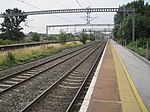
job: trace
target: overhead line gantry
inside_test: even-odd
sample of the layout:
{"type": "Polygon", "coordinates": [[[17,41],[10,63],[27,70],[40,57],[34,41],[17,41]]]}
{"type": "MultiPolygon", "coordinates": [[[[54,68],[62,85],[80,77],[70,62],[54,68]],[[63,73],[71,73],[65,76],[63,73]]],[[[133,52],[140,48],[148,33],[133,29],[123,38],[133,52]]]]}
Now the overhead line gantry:
{"type": "Polygon", "coordinates": [[[32,15],[47,14],[54,14],[69,13],[84,13],[99,12],[134,12],[135,10],[131,8],[129,9],[115,8],[93,8],[87,7],[89,8],[79,9],[65,9],[51,10],[36,11],[25,12],[19,13],[5,14],[0,14],[1,19],[2,18],[12,16],[19,16],[32,15]]]}
{"type": "Polygon", "coordinates": [[[131,8],[128,9],[124,8],[93,8],[87,7],[89,8],[75,9],[66,9],[50,10],[34,11],[26,12],[18,13],[4,14],[0,14],[0,18],[10,17],[15,16],[20,16],[33,15],[48,14],[54,14],[69,13],[87,13],[87,15],[88,15],[93,12],[122,12],[126,13],[124,12],[131,13],[129,12],[133,13],[133,17],[132,22],[133,20],[132,29],[132,41],[134,41],[135,37],[135,9],[131,8]]]}
{"type": "Polygon", "coordinates": [[[85,26],[91,26],[89,27],[98,26],[106,26],[111,27],[109,26],[114,26],[114,24],[65,24],[63,25],[47,25],[46,28],[46,34],[48,37],[48,31],[50,28],[61,27],[68,27],[66,28],[71,27],[85,26]]]}

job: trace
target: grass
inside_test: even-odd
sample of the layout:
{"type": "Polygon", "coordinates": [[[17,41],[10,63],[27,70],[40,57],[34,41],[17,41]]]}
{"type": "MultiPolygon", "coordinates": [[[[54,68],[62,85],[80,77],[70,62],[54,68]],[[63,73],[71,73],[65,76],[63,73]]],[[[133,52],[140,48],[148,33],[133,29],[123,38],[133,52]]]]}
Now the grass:
{"type": "MultiPolygon", "coordinates": [[[[146,56],[147,49],[146,48],[138,47],[137,46],[137,49],[135,43],[131,43],[127,45],[127,49],[128,48],[137,53],[143,57],[147,57],[146,56]]],[[[149,51],[150,53],[150,50],[149,51]]]]}
{"type": "Polygon", "coordinates": [[[32,60],[36,60],[37,59],[42,58],[53,55],[57,53],[62,52],[62,50],[64,50],[70,48],[76,47],[82,44],[78,42],[69,42],[65,44],[52,44],[41,46],[32,47],[28,48],[18,49],[10,51],[1,52],[0,55],[0,70],[1,70],[15,66],[19,64],[21,64],[32,61],[32,60]]]}
{"type": "Polygon", "coordinates": [[[19,43],[17,41],[5,40],[0,39],[0,45],[7,45],[19,43]]]}

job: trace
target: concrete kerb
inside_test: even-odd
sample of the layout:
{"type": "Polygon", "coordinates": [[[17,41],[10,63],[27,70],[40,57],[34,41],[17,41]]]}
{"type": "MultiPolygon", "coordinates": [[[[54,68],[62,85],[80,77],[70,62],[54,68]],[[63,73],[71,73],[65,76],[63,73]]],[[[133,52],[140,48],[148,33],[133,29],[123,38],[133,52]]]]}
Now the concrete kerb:
{"type": "Polygon", "coordinates": [[[81,107],[79,111],[80,112],[86,112],[88,108],[90,101],[91,96],[93,92],[96,81],[101,67],[103,60],[106,49],[108,45],[108,42],[111,40],[108,40],[103,53],[97,68],[92,80],[86,95],[83,102],[81,107]]]}
{"type": "Polygon", "coordinates": [[[131,50],[124,46],[122,47],[124,48],[133,54],[141,60],[150,66],[150,61],[149,61],[145,58],[141,56],[135,52],[131,50]]]}

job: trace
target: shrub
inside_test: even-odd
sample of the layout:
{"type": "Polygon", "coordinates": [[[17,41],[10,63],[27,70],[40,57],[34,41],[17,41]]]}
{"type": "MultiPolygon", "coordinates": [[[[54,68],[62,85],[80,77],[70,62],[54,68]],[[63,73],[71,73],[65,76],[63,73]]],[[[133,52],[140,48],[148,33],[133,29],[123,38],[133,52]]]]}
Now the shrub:
{"type": "Polygon", "coordinates": [[[63,33],[59,34],[59,39],[58,37],[59,42],[64,43],[62,44],[66,43],[67,39],[67,35],[62,32],[63,33]]]}
{"type": "Polygon", "coordinates": [[[40,41],[40,35],[37,33],[33,33],[32,36],[32,40],[38,42],[40,41]]]}
{"type": "Polygon", "coordinates": [[[9,40],[5,39],[7,40],[0,39],[0,45],[6,45],[19,43],[17,41],[13,41],[9,40]]]}
{"type": "Polygon", "coordinates": [[[6,56],[7,60],[11,61],[15,61],[15,56],[12,52],[8,51],[7,52],[6,56]]]}
{"type": "Polygon", "coordinates": [[[93,41],[96,39],[94,38],[93,34],[89,34],[88,36],[88,40],[93,41]]]}
{"type": "Polygon", "coordinates": [[[81,33],[80,43],[81,42],[84,44],[86,44],[86,41],[88,38],[87,34],[81,33]]]}

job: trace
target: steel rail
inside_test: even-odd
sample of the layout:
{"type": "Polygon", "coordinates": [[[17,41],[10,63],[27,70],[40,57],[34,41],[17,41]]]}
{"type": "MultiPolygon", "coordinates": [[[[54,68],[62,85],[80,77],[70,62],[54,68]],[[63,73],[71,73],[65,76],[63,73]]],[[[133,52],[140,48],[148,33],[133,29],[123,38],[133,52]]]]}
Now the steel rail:
{"type": "MultiPolygon", "coordinates": [[[[44,72],[45,72],[50,69],[68,60],[69,59],[70,59],[76,56],[84,51],[85,51],[91,47],[93,46],[88,46],[87,48],[82,51],[81,51],[70,57],[65,59],[60,62],[57,63],[41,71],[36,74],[35,74],[32,76],[26,79],[24,79],[24,80],[17,83],[1,91],[0,90],[0,94],[1,94],[8,91],[13,88],[25,82],[26,81],[30,80],[30,79],[35,77],[39,75],[44,72]]],[[[20,74],[18,73],[16,74],[14,74],[10,76],[5,77],[1,79],[0,80],[1,83],[3,80],[3,82],[8,79],[14,77],[18,74],[20,74]]],[[[42,64],[38,65],[39,66],[42,64]]],[[[27,70],[23,71],[24,72],[27,70]]],[[[69,54],[71,54],[70,52],[69,54]]],[[[34,66],[33,68],[35,68],[34,66]]],[[[30,69],[32,69],[31,67],[30,69]]],[[[76,52],[76,51],[75,50],[75,52],[76,52]]],[[[48,62],[47,61],[47,63],[48,63],[48,62]]],[[[45,63],[44,62],[44,64],[45,64],[45,63]]]]}
{"type": "Polygon", "coordinates": [[[93,71],[101,56],[103,52],[104,48],[106,44],[106,42],[103,46],[103,48],[101,50],[100,54],[99,54],[91,68],[83,82],[75,96],[70,104],[67,109],[66,112],[70,112],[76,101],[80,95],[86,84],[90,76],[93,71]]]}
{"type": "Polygon", "coordinates": [[[101,43],[98,47],[93,50],[84,58],[73,67],[66,73],[60,78],[52,85],[48,88],[42,93],[31,102],[25,107],[20,111],[22,112],[27,112],[28,111],[36,104],[43,98],[53,89],[65,79],[70,73],[82,63],[91,55],[100,47],[105,43],[101,43]]]}
{"type": "MultiPolygon", "coordinates": [[[[78,49],[70,52],[68,53],[66,53],[60,56],[56,57],[53,58],[45,62],[43,62],[37,65],[35,65],[31,67],[25,69],[18,72],[16,72],[7,76],[3,77],[0,78],[1,81],[2,79],[10,77],[12,75],[18,74],[33,68],[36,67],[37,67],[44,64],[48,63],[52,61],[60,58],[64,56],[68,55],[77,51],[85,48],[86,47],[94,45],[93,43],[91,44],[90,44],[81,48],[78,49]]],[[[6,70],[7,70],[7,69],[6,68],[6,70]]]]}
{"type": "MultiPolygon", "coordinates": [[[[0,51],[4,51],[9,50],[18,49],[26,47],[38,46],[43,45],[52,44],[59,43],[61,42],[55,41],[51,42],[41,42],[27,43],[18,44],[4,45],[0,45],[0,51]]],[[[71,41],[65,41],[68,42],[73,42],[71,41]]]]}
{"type": "Polygon", "coordinates": [[[58,43],[60,42],[36,42],[34,43],[26,43],[18,44],[4,45],[0,45],[0,51],[4,51],[9,50],[22,48],[27,47],[37,46],[42,45],[51,44],[58,43]]]}

